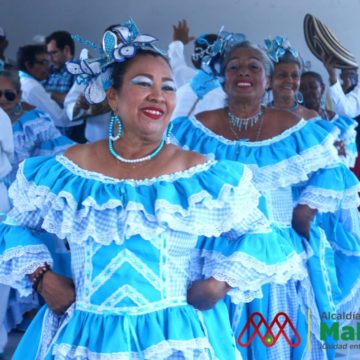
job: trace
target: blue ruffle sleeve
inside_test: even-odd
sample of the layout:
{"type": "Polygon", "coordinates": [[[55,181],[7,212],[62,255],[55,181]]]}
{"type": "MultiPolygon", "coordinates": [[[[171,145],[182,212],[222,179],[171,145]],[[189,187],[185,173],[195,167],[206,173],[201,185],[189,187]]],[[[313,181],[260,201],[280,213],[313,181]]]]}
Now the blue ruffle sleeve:
{"type": "Polygon", "coordinates": [[[33,291],[31,282],[27,275],[35,271],[38,267],[42,266],[45,262],[52,266],[53,262],[52,257],[42,237],[34,234],[30,229],[9,224],[2,223],[0,226],[0,282],[4,284],[9,285],[19,291],[20,296],[29,296],[33,291]]]}
{"type": "Polygon", "coordinates": [[[75,144],[72,140],[62,135],[58,129],[54,126],[53,122],[46,113],[38,109],[34,109],[24,113],[13,126],[14,148],[14,156],[12,162],[12,172],[6,177],[5,181],[8,186],[14,181],[19,164],[25,159],[36,156],[47,155],[56,155],[62,153],[68,148],[75,144]]]}

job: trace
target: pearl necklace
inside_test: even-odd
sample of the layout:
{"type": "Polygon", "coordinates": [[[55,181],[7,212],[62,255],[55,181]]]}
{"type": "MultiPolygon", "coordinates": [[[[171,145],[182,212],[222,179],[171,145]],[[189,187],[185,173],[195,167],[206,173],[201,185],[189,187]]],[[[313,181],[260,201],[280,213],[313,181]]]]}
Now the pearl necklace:
{"type": "MultiPolygon", "coordinates": [[[[171,122],[167,130],[166,139],[162,139],[158,147],[150,154],[144,157],[135,159],[127,159],[123,157],[117,153],[113,146],[114,141],[119,139],[122,133],[122,131],[121,122],[119,127],[117,136],[115,137],[113,136],[112,131],[112,126],[109,127],[109,139],[108,143],[109,151],[116,159],[122,162],[130,164],[134,164],[149,160],[153,158],[161,151],[165,144],[170,144],[170,135],[173,125],[171,122]]],[[[113,117],[111,120],[112,124],[114,122],[113,117]]]]}
{"type": "Polygon", "coordinates": [[[241,131],[243,127],[245,131],[247,130],[248,126],[253,127],[259,120],[262,117],[264,108],[265,107],[261,106],[260,109],[254,116],[246,118],[242,118],[238,117],[229,110],[228,114],[230,121],[232,127],[238,129],[236,130],[241,131]]]}
{"type": "Polygon", "coordinates": [[[132,164],[150,160],[153,158],[161,151],[165,144],[165,140],[162,140],[158,147],[150,154],[144,157],[135,159],[127,159],[121,156],[116,152],[114,148],[111,140],[109,138],[109,150],[112,155],[118,160],[125,163],[129,163],[132,164]]]}

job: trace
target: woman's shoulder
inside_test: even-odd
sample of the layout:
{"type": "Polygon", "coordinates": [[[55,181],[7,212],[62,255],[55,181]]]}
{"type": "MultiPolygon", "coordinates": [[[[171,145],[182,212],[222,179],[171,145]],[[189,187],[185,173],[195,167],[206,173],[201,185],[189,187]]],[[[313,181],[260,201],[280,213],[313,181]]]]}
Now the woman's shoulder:
{"type": "Polygon", "coordinates": [[[176,172],[176,167],[180,171],[205,163],[208,159],[203,155],[197,152],[189,150],[184,149],[175,145],[170,145],[167,147],[169,148],[168,161],[174,164],[174,169],[176,172]]]}
{"type": "Polygon", "coordinates": [[[312,119],[318,117],[319,115],[315,110],[309,109],[303,106],[300,106],[297,111],[297,115],[305,120],[312,119]]]}
{"type": "Polygon", "coordinates": [[[86,144],[78,144],[68,149],[64,152],[64,156],[76,165],[85,169],[89,167],[91,162],[92,163],[97,161],[99,157],[99,141],[94,143],[86,144]]]}
{"type": "Polygon", "coordinates": [[[223,121],[225,108],[220,108],[218,109],[206,111],[196,114],[196,117],[198,121],[208,128],[211,129],[217,124],[219,123],[219,118],[221,122],[222,119],[223,121]]]}
{"type": "Polygon", "coordinates": [[[266,108],[264,112],[264,123],[266,124],[264,127],[264,134],[268,138],[272,138],[297,125],[301,120],[301,118],[294,114],[288,111],[279,109],[270,108],[266,108]]]}

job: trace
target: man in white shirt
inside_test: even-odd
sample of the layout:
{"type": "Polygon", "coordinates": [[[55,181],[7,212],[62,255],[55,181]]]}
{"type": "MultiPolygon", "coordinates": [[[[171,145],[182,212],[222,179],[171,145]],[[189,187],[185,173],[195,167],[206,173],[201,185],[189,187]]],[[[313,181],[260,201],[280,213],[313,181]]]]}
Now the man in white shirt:
{"type": "Polygon", "coordinates": [[[21,84],[22,96],[22,100],[32,105],[49,114],[55,125],[56,126],[61,129],[71,126],[79,125],[82,122],[70,122],[64,109],[60,107],[58,103],[52,99],[50,94],[48,93],[40,82],[46,79],[49,73],[49,58],[45,47],[41,45],[28,45],[19,48],[17,55],[17,62],[21,84]]]}
{"type": "MultiPolygon", "coordinates": [[[[345,90],[345,92],[339,81],[337,75],[336,70],[332,63],[332,58],[323,63],[328,72],[329,76],[330,86],[328,92],[333,106],[333,110],[340,115],[346,115],[350,117],[355,117],[360,115],[360,83],[355,84],[355,79],[357,83],[357,77],[353,76],[353,80],[346,78],[347,72],[342,72],[341,76],[343,79],[345,90]],[[353,88],[351,91],[347,92],[349,89],[347,85],[348,81],[353,82],[352,86],[353,88]]],[[[355,67],[348,75],[355,73],[355,75],[357,70],[355,67]]]]}
{"type": "Polygon", "coordinates": [[[168,51],[168,55],[174,78],[177,88],[189,82],[195,74],[197,70],[192,67],[188,66],[185,60],[184,50],[184,46],[193,41],[195,37],[189,35],[189,28],[185,19],[181,21],[179,21],[178,25],[173,25],[173,41],[169,45],[168,51]]]}
{"type": "Polygon", "coordinates": [[[66,96],[64,103],[64,107],[70,120],[79,119],[83,119],[85,122],[85,137],[89,142],[93,142],[104,139],[108,137],[108,131],[111,115],[110,109],[107,105],[107,101],[96,105],[90,105],[87,101],[84,95],[85,88],[85,84],[79,84],[75,81],[72,87],[66,96]]]}
{"type": "Polygon", "coordinates": [[[173,35],[174,41],[170,44],[168,53],[174,76],[177,87],[177,104],[172,116],[172,118],[194,115],[198,113],[223,107],[225,103],[226,96],[217,79],[201,70],[203,56],[206,55],[210,45],[217,40],[217,35],[213,34],[205,34],[198,37],[194,43],[194,50],[192,56],[192,63],[194,67],[190,67],[186,64],[184,54],[184,45],[195,39],[189,35],[189,30],[186,20],[181,20],[177,26],[173,25],[173,35]]]}

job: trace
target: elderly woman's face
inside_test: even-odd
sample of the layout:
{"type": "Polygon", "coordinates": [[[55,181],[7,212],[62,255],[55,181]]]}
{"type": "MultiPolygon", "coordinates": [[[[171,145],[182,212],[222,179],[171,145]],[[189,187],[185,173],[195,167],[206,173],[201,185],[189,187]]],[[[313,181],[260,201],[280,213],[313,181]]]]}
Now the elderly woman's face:
{"type": "Polygon", "coordinates": [[[300,90],[303,96],[304,100],[304,105],[309,108],[318,111],[320,106],[321,100],[322,94],[323,96],[324,89],[321,83],[314,77],[310,75],[307,75],[302,77],[300,86],[300,90]]]}
{"type": "Polygon", "coordinates": [[[287,96],[294,97],[296,92],[299,90],[300,84],[300,69],[297,63],[280,63],[275,65],[274,73],[272,79],[272,91],[275,96],[287,96]]]}
{"type": "Polygon", "coordinates": [[[259,52],[254,49],[248,48],[237,48],[230,54],[229,59],[225,67],[224,72],[225,76],[224,89],[228,96],[230,101],[234,99],[260,100],[263,96],[269,84],[269,79],[266,75],[264,66],[259,52]]]}
{"type": "Polygon", "coordinates": [[[137,134],[141,137],[152,137],[157,138],[162,135],[169,121],[175,106],[176,99],[175,86],[170,68],[164,59],[158,56],[146,55],[138,55],[128,67],[124,76],[122,86],[119,91],[112,89],[109,94],[109,103],[113,111],[117,113],[123,122],[125,134],[128,130],[133,134],[137,134]]]}
{"type": "Polygon", "coordinates": [[[1,76],[0,77],[0,106],[9,116],[16,105],[20,100],[20,94],[18,94],[14,86],[10,80],[5,77],[1,76]]]}

